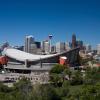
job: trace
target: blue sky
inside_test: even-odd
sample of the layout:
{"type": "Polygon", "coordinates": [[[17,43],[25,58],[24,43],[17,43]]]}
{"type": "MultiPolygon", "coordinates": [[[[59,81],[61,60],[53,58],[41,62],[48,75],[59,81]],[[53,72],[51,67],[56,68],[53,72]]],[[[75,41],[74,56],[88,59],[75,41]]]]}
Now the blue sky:
{"type": "Polygon", "coordinates": [[[53,43],[57,42],[58,41],[71,41],[71,37],[73,32],[76,34],[78,39],[82,40],[86,43],[88,43],[94,46],[94,48],[96,44],[100,43],[100,0],[0,0],[0,43],[2,43],[6,41],[10,42],[10,44],[15,45],[23,45],[24,43],[25,34],[26,35],[32,35],[36,38],[35,39],[40,41],[46,39],[47,39],[48,35],[51,34],[53,35],[53,43]]]}

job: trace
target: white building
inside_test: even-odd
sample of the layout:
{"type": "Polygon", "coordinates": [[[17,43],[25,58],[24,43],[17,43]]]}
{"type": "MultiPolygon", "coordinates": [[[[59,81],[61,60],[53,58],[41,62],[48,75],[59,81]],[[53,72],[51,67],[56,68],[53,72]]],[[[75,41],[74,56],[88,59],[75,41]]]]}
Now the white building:
{"type": "Polygon", "coordinates": [[[69,43],[67,41],[65,44],[65,50],[68,51],[72,48],[69,47],[69,43]]]}
{"type": "Polygon", "coordinates": [[[98,44],[97,47],[97,54],[100,54],[100,44],[98,44]]]}
{"type": "Polygon", "coordinates": [[[30,36],[26,36],[25,39],[25,44],[24,51],[30,53],[32,53],[32,47],[35,47],[31,45],[34,43],[34,39],[32,35],[28,35],[30,36]]]}
{"type": "Polygon", "coordinates": [[[92,49],[90,44],[86,44],[85,47],[85,52],[87,53],[91,52],[92,49]]]}
{"type": "Polygon", "coordinates": [[[44,53],[49,54],[50,52],[50,43],[47,39],[46,41],[43,41],[42,44],[42,50],[44,53]]]}
{"type": "Polygon", "coordinates": [[[30,45],[30,52],[28,53],[36,54],[37,52],[37,47],[35,43],[31,44],[30,45]]]}
{"type": "Polygon", "coordinates": [[[65,50],[65,43],[63,42],[60,42],[56,43],[56,52],[59,53],[66,51],[65,50]]]}

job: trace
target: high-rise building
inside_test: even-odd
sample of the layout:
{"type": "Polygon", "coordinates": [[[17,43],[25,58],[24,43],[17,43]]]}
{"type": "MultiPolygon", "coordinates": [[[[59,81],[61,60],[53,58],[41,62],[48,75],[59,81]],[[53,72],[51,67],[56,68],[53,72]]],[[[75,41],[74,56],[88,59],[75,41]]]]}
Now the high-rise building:
{"type": "Polygon", "coordinates": [[[52,45],[51,41],[53,36],[51,35],[49,35],[49,42],[50,48],[49,49],[51,50],[49,50],[51,54],[52,50],[51,52],[52,46],[52,45]]]}
{"type": "Polygon", "coordinates": [[[37,45],[35,43],[31,43],[33,44],[30,44],[30,52],[28,53],[36,54],[37,52],[37,45]]]}
{"type": "Polygon", "coordinates": [[[56,53],[56,46],[52,46],[51,49],[51,53],[56,53]]]}
{"type": "Polygon", "coordinates": [[[34,39],[32,35],[28,35],[30,36],[26,36],[25,39],[25,44],[24,51],[30,53],[31,53],[32,45],[34,43],[34,39]]]}
{"type": "Polygon", "coordinates": [[[41,47],[41,42],[35,41],[35,43],[38,49],[42,48],[41,47]]]}
{"type": "Polygon", "coordinates": [[[34,51],[37,51],[33,53],[37,54],[41,54],[42,53],[41,50],[41,42],[35,41],[35,43],[34,43],[36,46],[36,48],[34,48],[34,51]]]}
{"type": "Polygon", "coordinates": [[[60,42],[56,43],[56,52],[59,53],[66,51],[65,50],[65,43],[63,42],[60,42]]]}
{"type": "Polygon", "coordinates": [[[72,44],[73,43],[69,42],[69,47],[72,48],[72,44]]]}
{"type": "Polygon", "coordinates": [[[44,54],[45,52],[45,47],[43,46],[45,46],[44,42],[46,41],[42,41],[41,44],[41,50],[44,54]]]}
{"type": "Polygon", "coordinates": [[[85,47],[85,52],[87,53],[91,52],[92,49],[90,44],[86,44],[85,47]]]}
{"type": "Polygon", "coordinates": [[[77,47],[80,47],[78,48],[83,49],[83,41],[79,40],[76,41],[77,47]]]}
{"type": "Polygon", "coordinates": [[[76,48],[77,44],[76,46],[76,35],[74,33],[72,36],[72,48],[76,48]]]}
{"type": "Polygon", "coordinates": [[[98,44],[97,47],[97,54],[100,54],[100,44],[98,44]]]}
{"type": "Polygon", "coordinates": [[[41,46],[43,47],[41,47],[42,51],[43,52],[47,54],[51,53],[50,52],[50,42],[48,40],[44,40],[46,41],[43,41],[41,46]]]}
{"type": "Polygon", "coordinates": [[[65,50],[68,51],[70,50],[70,47],[68,42],[66,42],[65,45],[65,50]]]}

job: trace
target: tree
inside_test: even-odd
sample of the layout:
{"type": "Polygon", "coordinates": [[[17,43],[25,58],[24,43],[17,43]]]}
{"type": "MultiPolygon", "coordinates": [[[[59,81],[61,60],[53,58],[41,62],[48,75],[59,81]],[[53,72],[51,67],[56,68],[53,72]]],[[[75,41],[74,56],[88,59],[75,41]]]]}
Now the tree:
{"type": "Polygon", "coordinates": [[[49,85],[44,85],[36,84],[38,85],[34,85],[33,90],[33,99],[31,100],[60,100],[60,99],[56,93],[54,87],[48,84],[49,85]]]}
{"type": "Polygon", "coordinates": [[[72,71],[68,68],[67,67],[64,71],[64,75],[66,79],[66,75],[68,75],[68,79],[69,81],[72,75],[72,71]]]}
{"type": "MultiPolygon", "coordinates": [[[[14,84],[14,88],[16,92],[15,94],[19,95],[18,96],[17,98],[21,98],[23,100],[30,100],[28,99],[30,94],[30,93],[32,90],[32,86],[31,82],[24,77],[20,80],[20,81],[14,84]]],[[[16,98],[16,95],[15,96],[16,98]]]]}
{"type": "Polygon", "coordinates": [[[95,84],[96,82],[100,82],[100,72],[98,68],[87,68],[85,73],[84,82],[86,84],[95,84]]]}
{"type": "Polygon", "coordinates": [[[50,73],[54,73],[59,74],[63,72],[65,68],[65,66],[58,64],[56,64],[50,71],[50,73]]]}
{"type": "Polygon", "coordinates": [[[77,70],[79,71],[76,71],[74,72],[71,80],[70,81],[71,85],[79,85],[83,83],[83,77],[81,71],[77,70]]]}
{"type": "Polygon", "coordinates": [[[59,86],[62,85],[64,77],[63,74],[63,72],[65,68],[65,66],[58,64],[56,64],[50,71],[50,81],[52,84],[53,82],[55,86],[59,86]]]}

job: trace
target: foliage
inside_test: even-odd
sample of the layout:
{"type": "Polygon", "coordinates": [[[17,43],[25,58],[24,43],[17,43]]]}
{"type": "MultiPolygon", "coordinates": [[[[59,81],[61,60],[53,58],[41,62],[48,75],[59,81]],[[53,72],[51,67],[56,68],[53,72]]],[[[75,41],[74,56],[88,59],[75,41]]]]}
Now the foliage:
{"type": "Polygon", "coordinates": [[[94,68],[87,68],[85,73],[84,82],[86,84],[94,84],[98,82],[100,82],[100,69],[94,68]]]}
{"type": "Polygon", "coordinates": [[[33,89],[33,96],[34,96],[33,100],[60,100],[58,95],[57,95],[55,91],[51,85],[35,85],[33,89]]]}
{"type": "Polygon", "coordinates": [[[65,68],[65,66],[56,65],[50,72],[50,84],[38,84],[32,85],[30,81],[23,77],[19,82],[15,83],[13,87],[9,87],[5,85],[2,83],[0,83],[0,100],[99,100],[100,98],[100,68],[87,68],[83,74],[80,70],[76,70],[72,71],[71,69],[67,68],[65,68]],[[70,77],[67,80],[66,76],[70,77]]]}
{"type": "Polygon", "coordinates": [[[83,83],[82,74],[80,71],[75,71],[73,74],[71,82],[70,80],[71,85],[79,85],[83,83]]]}
{"type": "Polygon", "coordinates": [[[65,67],[65,66],[58,64],[57,64],[51,69],[50,73],[54,73],[58,74],[63,72],[65,67]]]}

